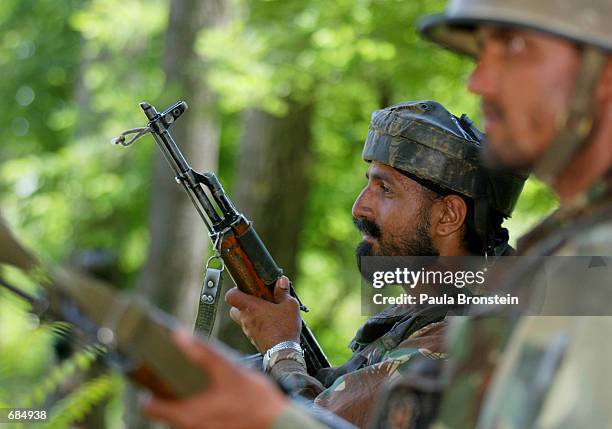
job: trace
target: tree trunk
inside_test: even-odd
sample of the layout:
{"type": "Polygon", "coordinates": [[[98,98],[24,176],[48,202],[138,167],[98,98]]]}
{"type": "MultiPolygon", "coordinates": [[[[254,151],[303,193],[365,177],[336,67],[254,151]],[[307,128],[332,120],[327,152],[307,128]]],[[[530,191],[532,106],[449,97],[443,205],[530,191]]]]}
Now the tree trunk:
{"type": "MultiPolygon", "coordinates": [[[[197,308],[199,290],[203,276],[203,258],[208,245],[208,236],[205,227],[185,192],[173,181],[172,170],[159,152],[155,159],[150,214],[150,242],[148,258],[137,286],[138,290],[159,307],[174,315],[188,327],[193,326],[197,308]]],[[[217,165],[219,137],[217,121],[214,111],[214,101],[212,91],[206,86],[203,74],[205,70],[194,49],[195,40],[200,30],[224,24],[226,20],[226,0],[173,0],[170,4],[170,12],[164,57],[164,69],[166,76],[166,98],[163,105],[156,106],[161,110],[180,98],[186,100],[190,108],[172,129],[173,136],[194,169],[205,171],[215,170],[217,165]]],[[[132,392],[128,394],[126,423],[129,428],[154,427],[141,417],[132,392]]]]}
{"type": "MultiPolygon", "coordinates": [[[[150,229],[151,239],[148,258],[138,285],[138,289],[163,309],[177,316],[182,322],[192,324],[195,317],[198,292],[203,275],[202,262],[208,241],[207,232],[195,209],[185,192],[173,181],[171,168],[158,152],[155,163],[152,190],[150,229]]],[[[174,95],[184,96],[191,109],[173,126],[172,133],[190,164],[197,170],[210,171],[216,169],[218,154],[218,130],[212,93],[206,86],[201,72],[202,66],[193,49],[196,36],[201,28],[217,25],[224,20],[224,0],[182,0],[171,2],[170,18],[166,35],[166,45],[164,63],[168,92],[174,96],[165,100],[168,105],[176,100],[174,95]]]]}
{"type": "MultiPolygon", "coordinates": [[[[291,279],[296,275],[296,255],[299,244],[299,236],[302,228],[309,188],[309,176],[311,157],[311,131],[312,106],[289,102],[289,112],[283,117],[278,117],[258,109],[252,109],[245,114],[244,123],[244,132],[237,163],[237,180],[233,195],[237,208],[253,221],[256,230],[268,248],[278,264],[291,279]]],[[[216,331],[218,338],[237,349],[247,353],[254,350],[235,323],[229,319],[227,306],[223,303],[217,314],[216,331]]],[[[231,287],[226,281],[224,289],[231,287]]]]}

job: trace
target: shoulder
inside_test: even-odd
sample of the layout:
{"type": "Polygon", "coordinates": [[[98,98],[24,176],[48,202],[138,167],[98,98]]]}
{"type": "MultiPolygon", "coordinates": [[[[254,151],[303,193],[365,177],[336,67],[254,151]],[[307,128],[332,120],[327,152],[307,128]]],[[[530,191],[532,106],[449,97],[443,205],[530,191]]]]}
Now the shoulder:
{"type": "Polygon", "coordinates": [[[612,255],[612,219],[606,219],[601,221],[588,224],[578,230],[564,241],[563,245],[554,254],[571,256],[572,255],[585,256],[598,255],[603,256],[612,255]]]}
{"type": "Polygon", "coordinates": [[[444,350],[444,338],[448,322],[444,320],[439,322],[431,323],[416,331],[408,337],[398,344],[398,346],[386,354],[385,359],[400,359],[407,356],[418,354],[434,360],[446,358],[444,350]]]}
{"type": "Polygon", "coordinates": [[[553,215],[519,240],[519,247],[521,255],[541,256],[545,255],[570,256],[612,255],[612,206],[606,206],[590,214],[571,216],[557,216],[553,215]]]}

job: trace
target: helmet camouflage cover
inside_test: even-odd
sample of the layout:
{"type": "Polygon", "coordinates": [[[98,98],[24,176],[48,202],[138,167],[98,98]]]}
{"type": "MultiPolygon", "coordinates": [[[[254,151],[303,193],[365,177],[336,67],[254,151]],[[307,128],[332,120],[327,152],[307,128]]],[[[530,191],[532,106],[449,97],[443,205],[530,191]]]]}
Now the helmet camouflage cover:
{"type": "Polygon", "coordinates": [[[362,156],[365,161],[376,161],[393,167],[444,189],[475,199],[482,196],[486,192],[490,206],[505,216],[510,216],[523,187],[526,176],[520,173],[500,172],[489,171],[484,168],[481,159],[481,141],[483,136],[472,124],[465,114],[460,119],[453,115],[440,104],[434,101],[417,101],[398,104],[373,113],[362,156]]]}
{"type": "Polygon", "coordinates": [[[513,26],[537,30],[567,38],[576,42],[596,46],[608,52],[612,52],[612,5],[609,0],[450,0],[446,13],[428,16],[419,23],[419,30],[424,37],[454,51],[476,57],[478,53],[478,46],[474,32],[476,26],[482,24],[491,24],[513,26]]]}

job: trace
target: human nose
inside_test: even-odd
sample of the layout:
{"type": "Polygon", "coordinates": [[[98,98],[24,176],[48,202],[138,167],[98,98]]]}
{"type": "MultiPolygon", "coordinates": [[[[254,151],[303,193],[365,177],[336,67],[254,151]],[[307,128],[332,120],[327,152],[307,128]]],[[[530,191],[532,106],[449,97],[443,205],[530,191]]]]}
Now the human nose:
{"type": "Polygon", "coordinates": [[[497,81],[499,74],[496,70],[495,63],[490,57],[489,49],[483,48],[476,66],[469,78],[467,86],[468,90],[473,93],[480,96],[489,96],[495,93],[497,85],[497,81]]]}
{"type": "Polygon", "coordinates": [[[356,199],[353,205],[352,210],[352,216],[355,218],[371,218],[373,213],[370,196],[369,190],[369,186],[366,186],[361,192],[356,199]]]}

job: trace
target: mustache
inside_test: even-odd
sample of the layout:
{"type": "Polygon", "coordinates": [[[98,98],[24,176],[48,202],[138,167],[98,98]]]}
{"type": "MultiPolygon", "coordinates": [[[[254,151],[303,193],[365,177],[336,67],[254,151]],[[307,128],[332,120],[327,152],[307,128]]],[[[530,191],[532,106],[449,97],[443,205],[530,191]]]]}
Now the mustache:
{"type": "Polygon", "coordinates": [[[353,222],[356,228],[361,232],[374,238],[380,238],[380,229],[378,225],[374,222],[364,218],[353,218],[353,222]]]}
{"type": "Polygon", "coordinates": [[[485,98],[482,98],[481,103],[481,109],[486,116],[491,116],[499,118],[503,118],[505,115],[503,110],[501,106],[493,100],[485,98]]]}

